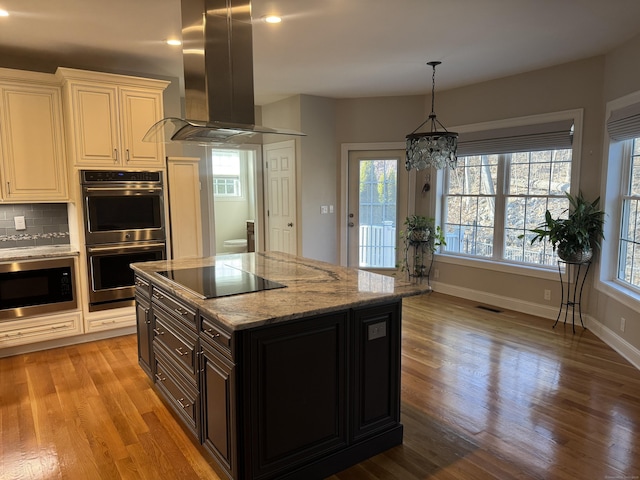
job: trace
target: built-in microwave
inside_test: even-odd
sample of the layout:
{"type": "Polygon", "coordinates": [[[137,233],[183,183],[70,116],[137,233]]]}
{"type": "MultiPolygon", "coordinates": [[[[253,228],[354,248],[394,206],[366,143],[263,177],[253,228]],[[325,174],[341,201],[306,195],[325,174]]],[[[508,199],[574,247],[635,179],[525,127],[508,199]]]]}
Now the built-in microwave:
{"type": "Polygon", "coordinates": [[[0,320],[14,319],[23,317],[47,314],[77,308],[74,277],[74,258],[55,258],[29,261],[9,262],[0,264],[0,320]]]}
{"type": "Polygon", "coordinates": [[[164,241],[166,237],[164,222],[164,206],[162,172],[152,171],[117,171],[83,170],[81,176],[85,224],[85,239],[87,245],[98,245],[133,242],[164,241]]]}

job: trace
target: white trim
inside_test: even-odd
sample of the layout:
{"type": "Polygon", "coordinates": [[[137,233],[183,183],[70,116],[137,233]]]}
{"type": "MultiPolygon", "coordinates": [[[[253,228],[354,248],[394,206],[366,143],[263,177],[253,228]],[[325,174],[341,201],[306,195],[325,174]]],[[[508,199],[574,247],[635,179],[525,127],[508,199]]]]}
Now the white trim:
{"type": "MultiPolygon", "coordinates": [[[[345,143],[341,144],[340,177],[340,214],[339,216],[340,226],[338,230],[339,242],[339,257],[340,265],[347,266],[348,234],[348,166],[349,152],[363,150],[402,150],[406,148],[405,142],[381,142],[375,143],[345,143]]],[[[415,194],[415,176],[409,175],[409,197],[415,194]]]]}
{"type": "MultiPolygon", "coordinates": [[[[432,282],[433,289],[437,292],[477,302],[544,318],[554,322],[558,317],[559,307],[553,307],[519,300],[507,297],[442,283],[432,282]]],[[[640,351],[590,315],[583,314],[583,320],[586,327],[606,344],[626,359],[636,368],[640,370],[640,351]]],[[[578,318],[575,318],[576,328],[581,328],[578,318]]],[[[564,323],[563,316],[557,326],[564,323]]],[[[550,323],[549,328],[552,328],[553,323],[550,323]]],[[[570,322],[567,321],[567,329],[570,322]]]]}
{"type": "Polygon", "coordinates": [[[433,291],[486,304],[549,319],[555,321],[558,315],[559,307],[543,305],[485,292],[449,284],[445,284],[437,282],[432,282],[433,291]]]}
{"type": "Polygon", "coordinates": [[[478,268],[486,270],[516,275],[555,281],[559,282],[559,276],[557,267],[544,268],[529,264],[515,264],[497,261],[492,259],[488,259],[472,257],[467,257],[460,255],[455,255],[444,253],[438,253],[435,257],[435,262],[458,265],[471,268],[478,268]]]}
{"type": "Polygon", "coordinates": [[[610,347],[632,364],[635,368],[640,370],[640,350],[639,350],[594,318],[587,316],[587,327],[599,338],[610,347]]]}
{"type": "Polygon", "coordinates": [[[605,110],[605,120],[603,128],[603,147],[600,192],[601,202],[601,207],[607,214],[608,219],[605,219],[605,234],[602,244],[600,259],[597,266],[594,281],[595,289],[628,308],[640,313],[640,296],[633,290],[617,282],[617,264],[619,252],[619,242],[621,222],[620,195],[623,188],[622,182],[624,177],[621,164],[625,153],[624,142],[611,141],[607,128],[607,120],[612,112],[636,103],[640,103],[640,90],[607,102],[605,110]],[[610,160],[614,162],[610,170],[610,160]]]}

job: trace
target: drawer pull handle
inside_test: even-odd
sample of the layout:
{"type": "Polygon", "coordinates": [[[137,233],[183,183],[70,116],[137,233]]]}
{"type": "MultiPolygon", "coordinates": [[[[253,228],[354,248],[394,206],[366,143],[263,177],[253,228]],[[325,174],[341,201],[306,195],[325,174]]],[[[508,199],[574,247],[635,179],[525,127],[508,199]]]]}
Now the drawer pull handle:
{"type": "Polygon", "coordinates": [[[165,332],[163,331],[158,330],[160,329],[154,328],[153,330],[156,335],[164,335],[165,332]]]}
{"type": "Polygon", "coordinates": [[[179,398],[181,399],[177,399],[178,402],[183,409],[189,408],[190,406],[190,404],[188,403],[182,403],[184,402],[184,398],[179,398]]]}
{"type": "Polygon", "coordinates": [[[187,315],[188,312],[179,307],[177,308],[175,308],[174,311],[180,315],[183,316],[187,315]]]}
{"type": "Polygon", "coordinates": [[[210,328],[206,330],[206,334],[207,332],[212,338],[216,338],[220,337],[220,333],[216,332],[211,328],[210,328]]]}
{"type": "Polygon", "coordinates": [[[159,299],[157,300],[161,300],[165,298],[162,294],[155,292],[153,294],[154,298],[159,299]]]}
{"type": "Polygon", "coordinates": [[[179,354],[177,355],[184,356],[189,355],[189,352],[186,352],[181,349],[184,347],[179,347],[174,350],[179,354]]]}
{"type": "Polygon", "coordinates": [[[159,374],[158,373],[155,375],[157,380],[161,382],[163,382],[167,379],[165,378],[164,378],[159,374]]]}

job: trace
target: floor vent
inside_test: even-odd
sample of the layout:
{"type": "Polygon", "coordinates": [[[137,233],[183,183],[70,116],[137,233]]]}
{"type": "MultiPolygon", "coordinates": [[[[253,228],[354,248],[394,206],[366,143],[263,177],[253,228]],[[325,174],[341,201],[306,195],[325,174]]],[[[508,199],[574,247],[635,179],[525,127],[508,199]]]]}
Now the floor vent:
{"type": "Polygon", "coordinates": [[[480,305],[478,305],[477,308],[492,312],[497,313],[502,313],[502,310],[500,310],[496,308],[480,305]]]}

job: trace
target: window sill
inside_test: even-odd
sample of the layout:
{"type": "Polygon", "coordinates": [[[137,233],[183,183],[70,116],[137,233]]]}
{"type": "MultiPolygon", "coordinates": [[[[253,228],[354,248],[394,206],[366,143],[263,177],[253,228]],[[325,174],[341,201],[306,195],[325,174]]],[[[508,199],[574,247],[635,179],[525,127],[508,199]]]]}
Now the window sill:
{"type": "Polygon", "coordinates": [[[466,257],[441,253],[435,255],[435,261],[441,263],[450,264],[473,268],[478,268],[503,273],[557,281],[559,280],[558,267],[539,267],[532,265],[501,262],[494,260],[466,257]]]}

